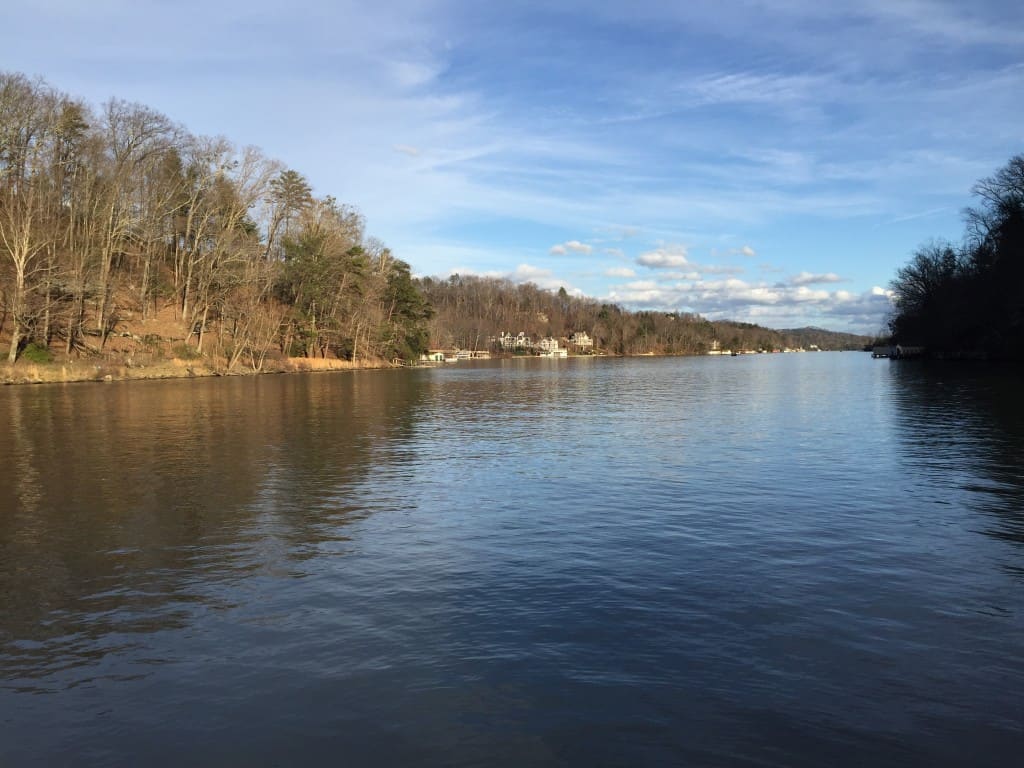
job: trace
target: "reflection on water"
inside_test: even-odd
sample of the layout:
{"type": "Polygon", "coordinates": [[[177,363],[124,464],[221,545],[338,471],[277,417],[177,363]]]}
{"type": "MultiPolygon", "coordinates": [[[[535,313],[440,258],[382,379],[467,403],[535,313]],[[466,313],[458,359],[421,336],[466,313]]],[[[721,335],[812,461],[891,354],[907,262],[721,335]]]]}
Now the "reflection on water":
{"type": "Polygon", "coordinates": [[[130,649],[153,630],[183,628],[200,612],[237,604],[236,586],[262,571],[284,570],[328,542],[344,542],[347,519],[366,513],[347,502],[346,489],[371,474],[383,444],[409,431],[408,413],[416,398],[412,380],[383,375],[375,377],[286,377],[270,392],[261,380],[147,382],[90,387],[10,388],[0,406],[6,408],[15,470],[0,477],[0,498],[15,500],[0,520],[0,590],[4,596],[0,639],[12,643],[0,660],[3,675],[47,680],[58,689],[66,683],[51,674],[130,649]]]}
{"type": "Polygon", "coordinates": [[[430,370],[0,389],[0,455],[10,457],[0,487],[0,764],[283,764],[344,759],[351,764],[640,764],[863,765],[1008,764],[1024,745],[1017,690],[1024,681],[1023,412],[1016,374],[872,361],[866,355],[812,354],[725,359],[511,360],[430,370]]]}
{"type": "Polygon", "coordinates": [[[918,483],[926,486],[937,480],[944,485],[951,484],[968,499],[971,509],[987,512],[990,518],[975,521],[987,534],[1024,544],[1024,409],[1021,396],[1024,372],[1018,369],[927,365],[894,366],[899,386],[895,389],[898,423],[906,457],[918,483]]]}

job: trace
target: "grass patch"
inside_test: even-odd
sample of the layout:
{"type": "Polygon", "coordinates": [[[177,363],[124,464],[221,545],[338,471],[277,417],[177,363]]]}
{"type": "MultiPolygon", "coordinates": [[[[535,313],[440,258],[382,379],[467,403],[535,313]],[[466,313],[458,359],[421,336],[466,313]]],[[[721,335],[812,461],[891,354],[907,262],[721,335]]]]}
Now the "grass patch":
{"type": "Polygon", "coordinates": [[[43,364],[52,362],[53,358],[52,354],[47,347],[34,343],[29,343],[22,352],[22,359],[32,363],[43,364]]]}

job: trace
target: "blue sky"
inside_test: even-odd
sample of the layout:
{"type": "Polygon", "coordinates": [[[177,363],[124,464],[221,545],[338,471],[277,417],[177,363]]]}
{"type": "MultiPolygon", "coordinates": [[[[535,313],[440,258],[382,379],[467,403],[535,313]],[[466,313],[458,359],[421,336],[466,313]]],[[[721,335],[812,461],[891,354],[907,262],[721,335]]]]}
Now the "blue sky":
{"type": "Polygon", "coordinates": [[[721,0],[717,2],[453,2],[426,0],[251,2],[110,0],[35,0],[0,9],[4,40],[0,68],[44,77],[51,85],[96,104],[114,96],[151,105],[198,134],[224,135],[241,145],[252,144],[307,176],[318,194],[330,194],[365,214],[368,232],[384,241],[419,274],[469,273],[505,276],[615,301],[631,308],[675,309],[781,327],[808,325],[870,333],[881,329],[888,306],[887,284],[917,246],[933,238],[959,239],[972,184],[1024,150],[1024,4],[1018,2],[919,0],[721,0]]]}

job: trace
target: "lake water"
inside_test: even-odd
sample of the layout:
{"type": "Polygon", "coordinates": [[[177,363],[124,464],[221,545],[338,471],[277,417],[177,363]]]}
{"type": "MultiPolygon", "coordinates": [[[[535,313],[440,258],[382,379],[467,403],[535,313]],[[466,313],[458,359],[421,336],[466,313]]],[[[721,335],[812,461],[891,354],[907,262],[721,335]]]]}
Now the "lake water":
{"type": "Polygon", "coordinates": [[[418,370],[3,388],[0,396],[0,765],[543,765],[923,765],[1010,765],[1024,754],[1024,392],[1017,372],[873,360],[860,352],[714,358],[510,360],[418,370]]]}

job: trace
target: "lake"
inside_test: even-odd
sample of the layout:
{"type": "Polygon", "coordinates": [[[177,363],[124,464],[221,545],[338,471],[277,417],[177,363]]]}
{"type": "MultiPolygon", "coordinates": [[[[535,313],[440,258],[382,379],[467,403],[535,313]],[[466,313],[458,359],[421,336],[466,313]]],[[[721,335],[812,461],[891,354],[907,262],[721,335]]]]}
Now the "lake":
{"type": "Polygon", "coordinates": [[[1020,372],[878,360],[862,353],[809,353],[712,358],[516,359],[409,370],[1,388],[0,413],[0,765],[372,765],[467,766],[724,765],[752,766],[1009,765],[1024,755],[1024,403],[1020,372]]]}

